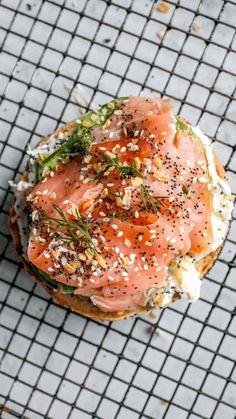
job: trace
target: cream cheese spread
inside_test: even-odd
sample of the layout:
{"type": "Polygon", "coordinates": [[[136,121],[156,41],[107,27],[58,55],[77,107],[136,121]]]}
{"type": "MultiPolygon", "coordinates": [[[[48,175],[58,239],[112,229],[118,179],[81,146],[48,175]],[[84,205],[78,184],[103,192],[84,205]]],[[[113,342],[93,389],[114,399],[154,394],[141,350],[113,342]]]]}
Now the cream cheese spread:
{"type": "MultiPolygon", "coordinates": [[[[159,306],[163,307],[169,304],[172,300],[175,292],[179,293],[189,301],[196,301],[200,296],[200,289],[202,282],[200,278],[200,274],[196,268],[195,262],[202,259],[221,246],[227,234],[233,208],[233,204],[230,186],[229,186],[227,182],[218,176],[216,169],[214,157],[213,146],[209,138],[205,135],[203,133],[199,127],[192,127],[193,132],[201,141],[204,147],[206,156],[209,176],[209,189],[212,194],[212,206],[213,210],[211,216],[212,231],[213,237],[213,241],[207,252],[200,254],[197,258],[188,256],[181,258],[176,266],[168,268],[167,277],[167,286],[164,291],[159,290],[163,297],[159,306]]],[[[154,300],[154,291],[150,298],[149,302],[154,300]]],[[[160,294],[155,289],[155,295],[160,294]]]]}

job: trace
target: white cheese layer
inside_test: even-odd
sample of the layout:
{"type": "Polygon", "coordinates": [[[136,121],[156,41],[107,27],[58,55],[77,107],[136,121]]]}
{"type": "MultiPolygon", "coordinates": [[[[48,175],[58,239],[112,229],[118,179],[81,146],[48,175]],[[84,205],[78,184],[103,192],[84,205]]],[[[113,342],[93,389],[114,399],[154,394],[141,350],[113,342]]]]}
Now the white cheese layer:
{"type": "MultiPolygon", "coordinates": [[[[227,182],[218,176],[216,169],[214,157],[213,146],[210,140],[198,127],[192,127],[192,129],[195,134],[201,141],[204,147],[206,156],[209,175],[209,189],[212,194],[212,210],[211,218],[213,241],[207,252],[200,254],[197,258],[186,256],[180,259],[177,266],[168,268],[167,279],[167,286],[163,294],[163,289],[159,291],[163,296],[161,307],[168,305],[172,300],[175,292],[178,292],[189,301],[196,301],[200,296],[200,288],[202,283],[199,272],[196,268],[195,261],[202,259],[221,246],[227,234],[233,208],[233,204],[230,187],[227,182]]],[[[151,296],[151,300],[153,300],[153,296],[151,296]]]]}
{"type": "Polygon", "coordinates": [[[211,218],[213,237],[213,243],[209,249],[208,254],[217,249],[223,242],[227,233],[229,226],[229,221],[231,220],[231,216],[233,208],[233,202],[231,198],[231,191],[230,187],[227,182],[219,177],[217,173],[215,163],[213,150],[213,146],[209,138],[205,135],[203,133],[198,126],[196,127],[192,127],[194,133],[201,141],[205,149],[206,156],[208,164],[208,168],[210,179],[209,187],[212,193],[212,205],[213,209],[212,213],[211,218]]]}
{"type": "Polygon", "coordinates": [[[28,219],[27,215],[25,211],[25,202],[24,197],[25,191],[31,187],[32,187],[32,183],[27,182],[22,180],[15,184],[13,181],[9,181],[9,184],[12,188],[14,192],[15,200],[15,207],[14,207],[17,220],[20,236],[22,248],[22,252],[23,256],[27,259],[28,234],[27,235],[28,229],[28,219]],[[20,221],[19,223],[18,221],[19,219],[20,221]]]}
{"type": "Polygon", "coordinates": [[[51,153],[56,150],[59,145],[61,140],[64,136],[63,134],[59,133],[57,140],[53,134],[48,137],[48,141],[44,144],[40,144],[32,150],[28,145],[27,154],[29,155],[28,172],[27,171],[28,178],[28,182],[21,180],[17,183],[12,182],[14,181],[9,181],[9,185],[13,188],[15,199],[15,211],[17,218],[21,221],[18,224],[19,231],[21,239],[22,249],[23,256],[27,259],[28,234],[26,233],[28,230],[28,219],[27,215],[25,211],[25,203],[24,196],[25,192],[34,186],[36,182],[36,166],[35,162],[37,158],[41,155],[45,153],[51,153]]]}

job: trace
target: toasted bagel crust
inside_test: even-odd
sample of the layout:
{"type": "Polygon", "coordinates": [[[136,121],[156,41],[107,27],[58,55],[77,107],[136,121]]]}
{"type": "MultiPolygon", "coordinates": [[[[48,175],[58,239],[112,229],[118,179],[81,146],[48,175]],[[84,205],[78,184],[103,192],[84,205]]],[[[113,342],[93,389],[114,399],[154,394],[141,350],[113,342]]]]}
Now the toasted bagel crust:
{"type": "MultiPolygon", "coordinates": [[[[62,304],[62,305],[83,316],[96,320],[110,320],[110,321],[123,319],[132,315],[146,313],[154,309],[154,307],[149,306],[144,308],[140,307],[137,311],[126,311],[110,313],[106,313],[102,311],[92,303],[89,297],[70,294],[64,294],[58,291],[50,290],[47,286],[34,271],[31,264],[22,256],[22,248],[20,234],[17,222],[17,218],[14,207],[15,203],[14,199],[9,215],[9,226],[12,236],[14,245],[17,253],[22,262],[27,273],[31,276],[33,280],[45,289],[47,293],[55,299],[57,303],[62,304]]],[[[223,245],[223,244],[199,261],[194,263],[200,274],[200,278],[202,279],[214,263],[223,245]]],[[[55,131],[54,136],[57,136],[60,132],[63,133],[70,134],[75,127],[76,123],[73,121],[68,123],[55,131]]],[[[217,156],[215,154],[215,162],[218,175],[222,178],[226,179],[225,171],[217,156]]],[[[49,135],[40,140],[39,144],[48,142],[49,135]]],[[[26,180],[28,177],[27,168],[25,172],[22,176],[22,180],[26,180]]],[[[177,292],[174,299],[176,300],[182,297],[177,292]]]]}

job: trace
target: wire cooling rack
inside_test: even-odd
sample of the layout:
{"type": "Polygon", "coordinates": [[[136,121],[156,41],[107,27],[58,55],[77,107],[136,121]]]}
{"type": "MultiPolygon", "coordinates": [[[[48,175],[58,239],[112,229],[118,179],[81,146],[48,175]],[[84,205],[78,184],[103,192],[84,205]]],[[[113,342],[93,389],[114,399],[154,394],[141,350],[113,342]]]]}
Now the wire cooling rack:
{"type": "Polygon", "coordinates": [[[2,46],[0,58],[0,90],[2,97],[0,108],[0,197],[2,208],[0,216],[1,239],[0,244],[1,263],[0,300],[0,401],[2,418],[110,419],[161,418],[203,418],[230,419],[235,417],[235,390],[236,370],[234,366],[236,349],[235,292],[236,266],[234,262],[236,249],[234,220],[222,253],[204,281],[200,300],[192,305],[180,301],[157,313],[157,320],[146,316],[115,323],[101,323],[87,320],[57,305],[25,274],[16,257],[7,226],[7,214],[13,197],[7,183],[8,179],[17,179],[25,164],[26,159],[24,149],[28,142],[33,147],[40,137],[54,131],[58,124],[76,118],[80,111],[115,97],[129,94],[155,96],[163,95],[173,98],[175,109],[194,124],[199,124],[206,134],[215,139],[215,148],[226,168],[232,188],[236,189],[235,121],[236,117],[235,86],[236,60],[236,2],[217,0],[168,1],[169,11],[163,14],[156,9],[156,3],[150,0],[67,0],[21,0],[0,0],[0,39],[2,46]]]}

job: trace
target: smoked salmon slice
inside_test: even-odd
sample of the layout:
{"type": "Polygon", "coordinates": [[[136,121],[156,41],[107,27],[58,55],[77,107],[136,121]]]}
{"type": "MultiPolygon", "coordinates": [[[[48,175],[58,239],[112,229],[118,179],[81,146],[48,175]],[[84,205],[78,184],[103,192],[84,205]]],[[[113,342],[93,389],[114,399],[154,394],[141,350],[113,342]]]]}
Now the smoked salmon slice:
{"type": "Polygon", "coordinates": [[[171,104],[169,100],[130,97],[111,110],[109,118],[101,125],[91,129],[96,121],[96,113],[92,120],[78,121],[85,131],[90,128],[91,141],[84,155],[73,153],[68,157],[51,165],[26,198],[32,216],[32,225],[28,248],[28,257],[34,266],[45,272],[57,282],[74,287],[74,293],[86,296],[103,311],[108,312],[132,310],[147,303],[149,290],[154,288],[160,290],[166,287],[168,266],[174,259],[188,254],[194,257],[207,251],[213,241],[211,223],[212,203],[211,192],[208,187],[209,176],[205,151],[201,142],[190,129],[181,129],[181,124],[173,115],[171,104]]]}

